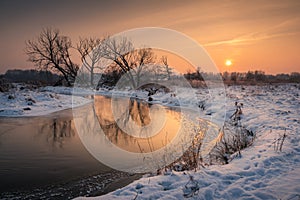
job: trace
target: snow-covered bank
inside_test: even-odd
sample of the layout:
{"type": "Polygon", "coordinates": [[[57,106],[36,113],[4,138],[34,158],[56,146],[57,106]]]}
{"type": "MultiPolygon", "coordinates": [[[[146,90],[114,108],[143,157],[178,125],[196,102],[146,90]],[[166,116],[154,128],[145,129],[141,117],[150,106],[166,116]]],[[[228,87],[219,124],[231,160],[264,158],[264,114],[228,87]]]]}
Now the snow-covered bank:
{"type": "MultiPolygon", "coordinates": [[[[244,116],[241,123],[258,135],[253,146],[242,151],[242,156],[235,159],[227,165],[219,166],[216,165],[201,169],[197,172],[173,172],[167,175],[162,175],[151,177],[145,177],[125,187],[103,196],[91,198],[92,199],[184,199],[183,195],[186,190],[185,186],[190,179],[189,175],[193,176],[194,182],[188,184],[188,188],[196,185],[199,189],[196,194],[191,197],[191,199],[290,199],[292,200],[300,198],[300,137],[299,128],[300,122],[299,118],[300,110],[300,85],[292,84],[284,84],[286,85],[264,86],[234,86],[226,88],[227,98],[227,114],[233,113],[234,107],[234,102],[238,101],[244,104],[243,110],[244,116]],[[274,140],[283,135],[286,130],[287,137],[284,142],[282,152],[274,150],[274,140]]],[[[159,98],[152,97],[158,101],[168,103],[162,99],[169,99],[169,95],[164,94],[159,98]]],[[[211,108],[210,105],[205,104],[204,114],[211,108]]],[[[210,113],[213,117],[218,111],[210,113]]]]}
{"type": "MultiPolygon", "coordinates": [[[[0,93],[0,116],[12,117],[33,116],[45,115],[54,112],[70,108],[72,108],[72,88],[62,87],[56,87],[34,88],[29,88],[26,86],[18,84],[9,92],[4,93],[0,93]]],[[[80,96],[73,96],[73,107],[81,106],[87,103],[91,102],[91,100],[80,96]]]]}
{"type": "MultiPolygon", "coordinates": [[[[151,177],[145,177],[123,188],[103,196],[94,198],[99,199],[184,199],[185,186],[190,179],[189,175],[193,176],[194,181],[192,185],[198,185],[199,191],[190,199],[299,199],[300,195],[300,135],[299,131],[300,119],[300,84],[286,84],[282,85],[258,86],[232,86],[226,88],[227,103],[222,107],[217,107],[210,103],[211,97],[207,90],[199,89],[195,91],[198,98],[193,98],[191,92],[179,87],[181,93],[180,106],[192,108],[203,106],[199,114],[202,118],[210,118],[220,123],[224,117],[228,118],[234,111],[234,105],[236,101],[243,103],[243,113],[242,124],[257,134],[257,138],[252,146],[242,151],[242,157],[235,159],[227,165],[221,166],[210,166],[197,172],[174,172],[170,174],[151,177]],[[274,151],[274,140],[286,132],[287,136],[284,142],[282,152],[274,151]]],[[[18,86],[17,91],[13,93],[0,93],[0,116],[27,116],[47,113],[72,107],[72,88],[49,87],[32,90],[22,89],[18,86]],[[28,106],[32,110],[23,110],[28,106]]],[[[160,92],[152,96],[153,102],[168,106],[177,106],[176,98],[168,93],[160,92]]],[[[127,91],[111,91],[102,89],[95,94],[104,95],[130,96],[146,100],[148,99],[147,92],[143,91],[132,94],[127,91]]],[[[74,105],[81,105],[90,101],[82,96],[90,94],[89,90],[76,91],[83,95],[74,97],[74,105]]],[[[218,89],[214,91],[208,91],[218,93],[218,89]]]]}
{"type": "Polygon", "coordinates": [[[290,139],[289,144],[285,144],[284,152],[280,153],[273,152],[272,144],[273,138],[269,137],[259,141],[252,147],[242,152],[242,158],[236,159],[228,165],[222,166],[211,166],[206,169],[202,169],[197,172],[180,173],[174,172],[170,175],[163,175],[151,177],[145,177],[121,189],[115,191],[107,195],[90,199],[134,199],[137,195],[137,199],[184,199],[184,189],[190,178],[189,175],[193,176],[200,190],[190,199],[299,199],[300,179],[299,172],[300,174],[299,155],[300,151],[299,144],[299,139],[290,139]]]}

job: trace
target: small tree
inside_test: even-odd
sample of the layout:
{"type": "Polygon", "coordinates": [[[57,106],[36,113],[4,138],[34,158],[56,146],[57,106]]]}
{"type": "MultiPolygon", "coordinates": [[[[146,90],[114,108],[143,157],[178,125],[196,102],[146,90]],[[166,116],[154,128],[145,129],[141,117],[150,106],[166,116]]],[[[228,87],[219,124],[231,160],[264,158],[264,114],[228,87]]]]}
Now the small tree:
{"type": "Polygon", "coordinates": [[[101,67],[98,62],[99,62],[102,57],[103,59],[104,53],[104,47],[103,43],[104,39],[94,38],[89,37],[91,38],[81,38],[79,39],[79,43],[77,45],[77,51],[79,52],[83,67],[90,73],[90,85],[94,87],[94,78],[95,70],[97,69],[101,69],[101,67]]]}
{"type": "Polygon", "coordinates": [[[263,71],[259,71],[257,69],[254,73],[255,80],[258,81],[264,81],[265,77],[265,73],[263,71]]]}
{"type": "Polygon", "coordinates": [[[222,76],[224,81],[227,81],[228,80],[230,75],[229,74],[226,70],[225,72],[223,72],[222,76]]]}
{"type": "Polygon", "coordinates": [[[195,75],[197,80],[204,81],[204,80],[201,74],[205,74],[201,69],[201,67],[197,67],[196,72],[196,74],[195,75]]]}
{"type": "Polygon", "coordinates": [[[71,40],[69,37],[60,35],[59,30],[55,29],[47,28],[48,29],[43,29],[39,36],[38,36],[36,40],[30,40],[26,41],[26,46],[25,51],[29,58],[28,60],[34,63],[38,68],[61,73],[69,86],[70,86],[74,83],[77,73],[79,67],[71,59],[70,50],[72,46],[71,40]]]}
{"type": "Polygon", "coordinates": [[[133,88],[136,88],[139,84],[144,74],[146,68],[148,64],[152,64],[154,61],[154,55],[151,48],[135,49],[131,41],[130,41],[125,37],[120,38],[109,38],[105,40],[105,50],[104,57],[113,61],[116,67],[120,68],[121,70],[126,76],[128,80],[131,84],[133,88]]]}
{"type": "Polygon", "coordinates": [[[254,73],[252,71],[248,71],[246,75],[246,79],[247,81],[251,81],[254,80],[254,73]]]}
{"type": "Polygon", "coordinates": [[[235,84],[237,81],[237,73],[236,72],[232,72],[231,75],[230,80],[234,82],[235,84]]]}
{"type": "Polygon", "coordinates": [[[172,68],[169,67],[168,63],[167,56],[162,56],[161,60],[165,68],[165,72],[166,72],[168,80],[172,79],[171,78],[172,72],[172,68]]]}

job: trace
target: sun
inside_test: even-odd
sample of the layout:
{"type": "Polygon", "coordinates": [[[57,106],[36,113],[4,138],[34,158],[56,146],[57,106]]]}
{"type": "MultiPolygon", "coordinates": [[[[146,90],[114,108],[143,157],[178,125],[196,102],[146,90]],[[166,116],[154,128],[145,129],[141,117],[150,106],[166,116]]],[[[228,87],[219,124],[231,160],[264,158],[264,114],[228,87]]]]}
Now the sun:
{"type": "Polygon", "coordinates": [[[228,59],[225,61],[225,65],[227,66],[231,66],[232,65],[232,61],[228,59]]]}

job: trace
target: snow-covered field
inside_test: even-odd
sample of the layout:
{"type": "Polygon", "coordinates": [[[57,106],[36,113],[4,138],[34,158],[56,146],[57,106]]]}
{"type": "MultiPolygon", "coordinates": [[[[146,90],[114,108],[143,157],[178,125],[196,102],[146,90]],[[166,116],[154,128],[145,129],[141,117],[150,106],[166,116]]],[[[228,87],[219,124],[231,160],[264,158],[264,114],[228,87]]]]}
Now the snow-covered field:
{"type": "MultiPolygon", "coordinates": [[[[197,172],[192,171],[186,172],[172,172],[164,175],[154,176],[146,176],[125,187],[100,197],[93,197],[97,199],[184,199],[183,194],[187,192],[186,185],[190,188],[197,185],[200,189],[190,199],[288,199],[293,200],[300,199],[300,135],[299,131],[300,119],[300,84],[284,84],[282,85],[256,86],[231,86],[226,88],[226,104],[219,107],[210,103],[212,98],[208,91],[200,89],[196,91],[197,99],[191,96],[192,92],[179,88],[181,94],[180,106],[194,108],[202,105],[206,108],[199,113],[202,118],[212,119],[215,123],[220,124],[232,114],[235,109],[234,105],[236,101],[243,103],[243,113],[242,124],[257,134],[257,138],[252,146],[242,151],[242,156],[235,159],[225,166],[214,165],[199,169],[197,172]],[[273,141],[284,134],[288,134],[283,145],[282,151],[275,151],[273,141]],[[194,180],[189,182],[191,175],[194,180]]],[[[44,114],[72,107],[71,88],[49,87],[37,89],[32,91],[22,89],[18,85],[16,93],[0,93],[0,116],[28,116],[44,114]],[[23,110],[28,106],[32,110],[23,110]]],[[[179,106],[176,98],[164,93],[153,94],[153,102],[168,106],[179,106]]],[[[74,106],[84,105],[92,100],[76,95],[73,100],[74,106]]],[[[129,95],[143,99],[147,99],[147,91],[129,95]]],[[[102,90],[96,92],[103,95],[111,95],[112,91],[102,90]]],[[[118,96],[128,96],[128,92],[113,91],[118,96]]],[[[88,94],[88,91],[79,91],[76,93],[88,94]]]]}
{"type": "MultiPolygon", "coordinates": [[[[64,87],[47,87],[34,89],[28,88],[28,86],[20,84],[16,84],[14,89],[8,92],[4,93],[0,93],[0,116],[12,117],[33,116],[45,115],[54,112],[70,108],[72,108],[72,89],[64,87]]],[[[75,107],[83,105],[87,103],[91,102],[91,100],[80,96],[73,96],[73,106],[75,107]]]]}
{"type": "MultiPolygon", "coordinates": [[[[227,113],[232,113],[234,108],[234,102],[238,101],[244,104],[243,110],[244,114],[242,122],[246,127],[257,133],[257,138],[253,146],[246,149],[241,152],[242,156],[233,160],[229,164],[220,166],[214,165],[200,169],[196,172],[191,171],[187,172],[173,172],[165,175],[153,176],[148,176],[136,181],[129,185],[103,196],[91,198],[92,199],[184,199],[184,193],[188,193],[187,190],[197,185],[200,189],[189,199],[288,199],[293,200],[300,199],[300,136],[299,129],[300,121],[299,117],[300,113],[300,85],[286,84],[287,85],[267,86],[234,86],[226,88],[227,98],[227,107],[231,107],[227,113]],[[282,152],[275,152],[273,141],[283,135],[286,130],[287,137],[283,145],[282,152]],[[189,181],[191,175],[194,181],[189,181]]],[[[167,97],[161,96],[160,99],[167,103],[167,97]]],[[[205,109],[210,110],[209,104],[205,109]]]]}

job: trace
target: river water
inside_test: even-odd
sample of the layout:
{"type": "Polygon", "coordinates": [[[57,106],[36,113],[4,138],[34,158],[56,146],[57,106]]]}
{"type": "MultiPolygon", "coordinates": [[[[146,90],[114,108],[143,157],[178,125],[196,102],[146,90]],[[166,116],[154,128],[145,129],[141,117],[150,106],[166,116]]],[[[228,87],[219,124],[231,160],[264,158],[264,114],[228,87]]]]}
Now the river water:
{"type": "MultiPolygon", "coordinates": [[[[82,143],[78,133],[74,122],[73,111],[69,109],[43,116],[33,117],[7,118],[0,118],[0,198],[9,198],[30,199],[34,198],[43,199],[66,199],[78,196],[91,196],[101,194],[125,185],[141,176],[137,174],[132,174],[115,170],[103,164],[97,160],[90,154],[82,143]]],[[[136,135],[129,135],[125,133],[118,126],[111,110],[111,99],[107,97],[97,96],[93,104],[86,105],[80,108],[76,108],[79,113],[90,109],[91,105],[97,116],[97,119],[106,136],[112,143],[129,152],[136,152],[140,151],[149,152],[154,151],[165,145],[175,137],[174,133],[180,124],[182,119],[179,110],[165,109],[165,118],[161,118],[160,109],[150,109],[151,105],[134,100],[127,99],[117,103],[117,105],[129,105],[129,111],[125,121],[133,121],[139,126],[146,126],[154,120],[158,120],[156,123],[164,126],[154,131],[159,133],[152,137],[152,142],[149,146],[149,141],[145,139],[139,139],[137,143],[136,135]],[[168,132],[168,135],[162,134],[168,132]]]]}

